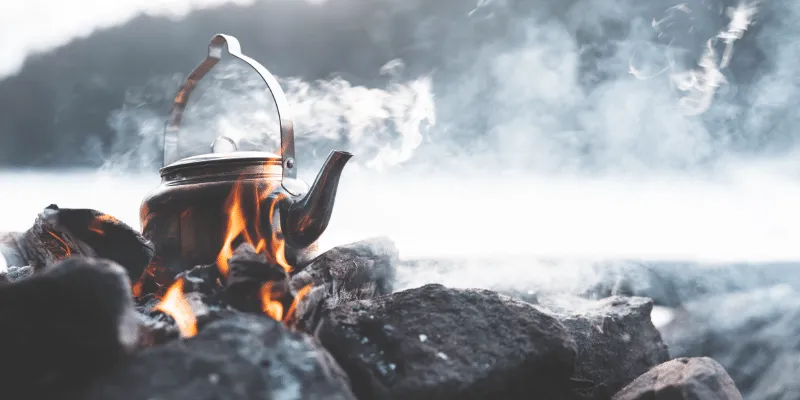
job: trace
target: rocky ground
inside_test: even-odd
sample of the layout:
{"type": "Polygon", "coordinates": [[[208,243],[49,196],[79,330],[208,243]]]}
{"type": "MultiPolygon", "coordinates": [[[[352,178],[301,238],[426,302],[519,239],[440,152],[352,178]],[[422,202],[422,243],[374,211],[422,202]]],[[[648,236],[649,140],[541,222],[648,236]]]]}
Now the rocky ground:
{"type": "Polygon", "coordinates": [[[594,281],[574,291],[456,288],[435,283],[398,289],[398,275],[419,267],[402,262],[391,240],[376,238],[334,248],[289,275],[277,270],[249,246],[240,246],[230,260],[230,273],[223,278],[212,264],[181,273],[180,305],[190,310],[192,333],[187,333],[180,315],[156,308],[170,295],[133,294],[133,279],[153,257],[151,245],[130,228],[102,214],[54,207],[47,208],[30,232],[5,236],[4,246],[13,246],[30,265],[0,270],[0,354],[0,387],[13,398],[112,399],[550,399],[559,400],[730,399],[779,400],[800,398],[794,321],[800,307],[800,300],[791,284],[793,268],[783,265],[758,270],[732,267],[713,270],[697,266],[639,265],[602,264],[594,266],[594,281]],[[263,309],[258,294],[264,281],[285,287],[288,314],[279,318],[263,309]],[[100,227],[127,238],[116,252],[104,246],[100,227]],[[77,215],[108,224],[88,230],[70,217],[77,215]],[[657,328],[653,323],[654,304],[672,316],[657,328]],[[779,277],[788,283],[773,285],[779,277]]]}

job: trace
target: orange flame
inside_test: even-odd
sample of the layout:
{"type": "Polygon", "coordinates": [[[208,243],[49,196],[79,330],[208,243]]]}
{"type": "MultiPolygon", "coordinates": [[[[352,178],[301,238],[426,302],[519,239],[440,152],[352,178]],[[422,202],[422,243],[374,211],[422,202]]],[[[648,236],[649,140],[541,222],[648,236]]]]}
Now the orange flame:
{"type": "Polygon", "coordinates": [[[67,245],[65,241],[58,236],[58,235],[51,231],[47,230],[46,232],[58,241],[63,247],[65,252],[65,256],[63,257],[70,257],[71,255],[71,248],[67,245]]]}
{"type": "Polygon", "coordinates": [[[307,285],[298,291],[291,304],[288,311],[284,315],[284,308],[282,302],[280,301],[281,293],[275,290],[274,287],[273,282],[266,282],[261,288],[262,310],[266,315],[278,321],[288,322],[294,318],[298,304],[308,293],[313,288],[311,284],[307,285]]]}
{"type": "Polygon", "coordinates": [[[89,224],[88,228],[89,230],[98,234],[102,236],[106,234],[102,229],[102,223],[118,223],[118,220],[112,216],[105,214],[100,214],[93,219],[89,224]]]}
{"type": "Polygon", "coordinates": [[[312,284],[308,284],[299,290],[292,303],[286,316],[285,321],[290,321],[294,319],[297,307],[300,301],[309,293],[312,288],[312,284]]]}
{"type": "Polygon", "coordinates": [[[273,299],[273,296],[278,297],[273,291],[273,282],[266,282],[261,288],[262,310],[266,315],[276,320],[281,321],[283,318],[283,304],[278,300],[273,299]]]}
{"type": "Polygon", "coordinates": [[[197,334],[197,324],[196,317],[190,305],[183,294],[184,281],[181,279],[177,279],[166,292],[160,303],[153,308],[153,311],[160,311],[172,317],[175,321],[182,337],[191,337],[197,334]]]}
{"type": "Polygon", "coordinates": [[[235,185],[225,204],[228,218],[223,244],[217,257],[217,264],[221,274],[227,276],[229,268],[229,260],[233,254],[234,242],[240,239],[254,247],[257,253],[265,253],[269,260],[278,264],[288,273],[293,270],[287,261],[285,255],[285,242],[274,229],[270,229],[270,233],[268,239],[261,231],[261,204],[265,201],[270,201],[268,209],[270,221],[270,226],[274,225],[272,221],[278,204],[286,195],[280,192],[273,194],[276,184],[269,184],[263,189],[254,191],[251,201],[245,201],[245,189],[251,188],[243,184],[244,180],[240,179],[235,185]],[[247,213],[244,206],[251,206],[255,214],[252,219],[252,223],[248,223],[247,213]]]}
{"type": "Polygon", "coordinates": [[[143,282],[140,280],[132,284],[131,291],[132,289],[132,295],[137,298],[141,297],[143,288],[143,282]]]}

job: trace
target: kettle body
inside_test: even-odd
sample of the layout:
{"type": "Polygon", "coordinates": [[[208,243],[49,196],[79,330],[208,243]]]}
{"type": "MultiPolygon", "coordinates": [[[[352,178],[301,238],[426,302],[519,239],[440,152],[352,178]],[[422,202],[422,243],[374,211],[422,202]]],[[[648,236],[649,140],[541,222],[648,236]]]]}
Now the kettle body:
{"type": "Polygon", "coordinates": [[[333,150],[311,186],[296,178],[293,125],[285,96],[276,79],[262,65],[242,54],[237,38],[219,33],[212,38],[207,57],[189,76],[175,99],[165,131],[164,146],[164,167],[160,170],[161,184],[147,195],[140,208],[140,220],[143,236],[155,244],[155,256],[143,278],[162,287],[170,284],[178,273],[200,265],[216,264],[224,276],[227,272],[227,259],[238,244],[250,242],[271,261],[281,265],[289,272],[313,258],[317,252],[316,241],[326,228],[331,215],[340,176],[352,154],[333,150]],[[211,153],[178,160],[178,135],[181,118],[190,94],[200,79],[218,62],[226,45],[230,54],[251,66],[263,79],[276,104],[281,128],[281,153],[235,151],[235,141],[221,135],[211,146],[211,153]]]}

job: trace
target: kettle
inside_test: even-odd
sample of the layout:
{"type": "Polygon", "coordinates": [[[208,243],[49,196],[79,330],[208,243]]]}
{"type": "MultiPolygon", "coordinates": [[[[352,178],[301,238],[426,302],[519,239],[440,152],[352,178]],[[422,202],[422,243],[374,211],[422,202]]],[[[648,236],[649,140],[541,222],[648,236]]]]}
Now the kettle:
{"type": "Polygon", "coordinates": [[[155,257],[146,270],[144,278],[162,287],[170,284],[178,273],[200,265],[217,264],[223,276],[227,273],[227,260],[238,243],[249,242],[272,261],[283,266],[287,271],[313,258],[318,248],[315,244],[329,224],[341,174],[352,154],[342,151],[331,151],[311,187],[297,178],[293,122],[285,95],[276,79],[265,67],[243,54],[238,40],[231,35],[215,34],[209,43],[207,58],[191,72],[175,98],[164,133],[163,166],[160,170],[161,184],[146,196],[140,208],[142,235],[155,245],[155,257]],[[178,135],[182,116],[191,93],[199,81],[219,62],[226,46],[229,54],[249,65],[262,78],[276,105],[280,127],[280,154],[256,151],[237,151],[235,141],[220,135],[211,146],[211,153],[179,159],[178,135]]]}

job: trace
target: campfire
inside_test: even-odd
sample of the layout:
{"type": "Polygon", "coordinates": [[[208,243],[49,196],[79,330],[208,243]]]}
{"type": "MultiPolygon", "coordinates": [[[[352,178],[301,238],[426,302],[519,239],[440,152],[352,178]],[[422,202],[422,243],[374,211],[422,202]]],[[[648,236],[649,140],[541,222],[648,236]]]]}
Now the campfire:
{"type": "Polygon", "coordinates": [[[723,368],[710,359],[669,359],[669,353],[649,317],[654,303],[647,298],[611,296],[598,300],[572,298],[568,301],[527,296],[524,302],[489,290],[448,288],[435,284],[394,292],[395,269],[413,267],[402,263],[395,245],[386,238],[373,238],[320,252],[315,244],[330,220],[339,177],[351,154],[334,150],[310,187],[296,178],[293,129],[281,88],[265,68],[242,54],[237,39],[217,34],[210,43],[208,57],[193,71],[175,101],[166,132],[162,184],[145,199],[140,212],[142,232],[98,210],[46,207],[27,231],[0,235],[0,254],[7,267],[0,269],[0,354],[2,394],[12,399],[343,399],[598,399],[633,400],[698,390],[718,394],[719,399],[741,398],[723,368]],[[248,63],[261,76],[275,99],[281,120],[280,153],[236,152],[234,140],[220,136],[208,155],[178,159],[177,135],[183,110],[194,85],[217,63],[226,44],[230,54],[248,63]]]}

